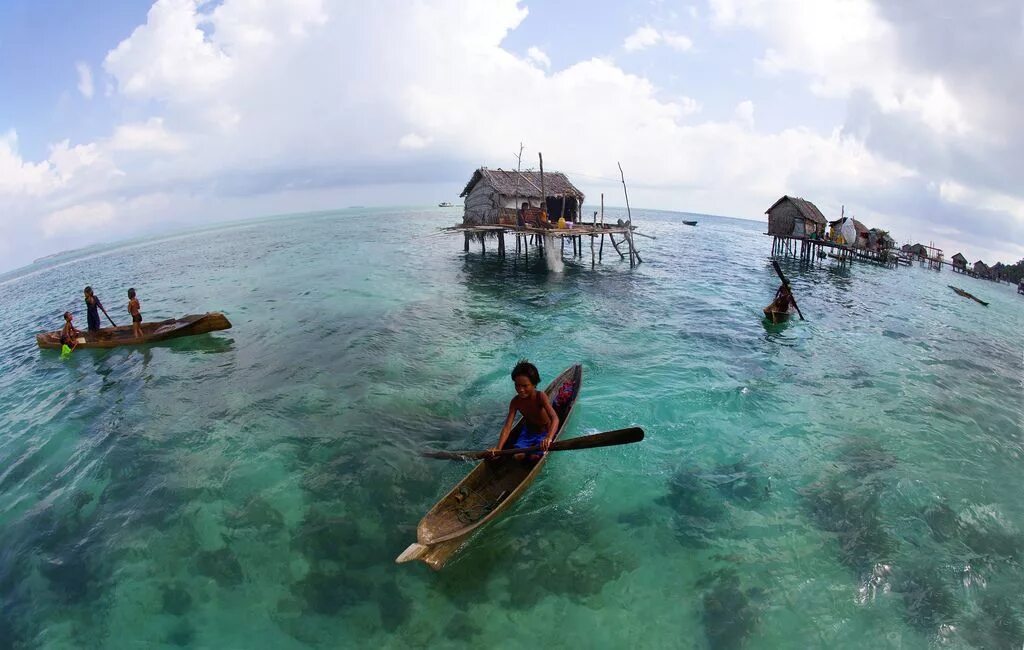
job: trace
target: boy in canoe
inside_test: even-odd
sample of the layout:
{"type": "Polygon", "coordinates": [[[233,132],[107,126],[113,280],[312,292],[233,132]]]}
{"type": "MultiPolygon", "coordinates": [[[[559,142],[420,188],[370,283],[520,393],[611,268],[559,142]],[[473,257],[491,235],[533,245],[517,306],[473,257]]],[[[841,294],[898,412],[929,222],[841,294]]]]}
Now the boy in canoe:
{"type": "MultiPolygon", "coordinates": [[[[523,416],[513,448],[526,448],[539,446],[546,452],[558,430],[559,419],[546,393],[537,389],[540,379],[538,369],[526,359],[519,361],[512,371],[511,376],[515,386],[516,396],[510,401],[507,417],[494,451],[501,450],[509,438],[517,410],[523,416]]],[[[543,453],[534,453],[529,455],[530,461],[539,460],[543,453]]],[[[515,458],[521,461],[527,458],[525,454],[515,454],[515,458]]]]}
{"type": "Polygon", "coordinates": [[[77,345],[77,339],[79,335],[79,331],[72,324],[73,315],[68,310],[63,314],[65,322],[60,333],[60,341],[62,345],[62,353],[64,346],[68,347],[67,353],[73,350],[77,345]]]}
{"type": "Polygon", "coordinates": [[[136,292],[134,288],[128,289],[128,297],[129,299],[127,307],[129,313],[132,319],[132,323],[133,333],[136,338],[142,338],[141,324],[142,320],[141,313],[141,305],[136,296],[136,292]]]}

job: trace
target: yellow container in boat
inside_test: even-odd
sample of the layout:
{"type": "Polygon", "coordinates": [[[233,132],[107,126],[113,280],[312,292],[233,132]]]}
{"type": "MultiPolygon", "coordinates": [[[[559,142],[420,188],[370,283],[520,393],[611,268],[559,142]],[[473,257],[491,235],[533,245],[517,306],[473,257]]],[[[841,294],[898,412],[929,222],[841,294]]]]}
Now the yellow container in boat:
{"type": "Polygon", "coordinates": [[[567,228],[566,223],[566,219],[565,221],[564,217],[560,217],[557,222],[557,226],[559,229],[563,229],[567,228]]]}

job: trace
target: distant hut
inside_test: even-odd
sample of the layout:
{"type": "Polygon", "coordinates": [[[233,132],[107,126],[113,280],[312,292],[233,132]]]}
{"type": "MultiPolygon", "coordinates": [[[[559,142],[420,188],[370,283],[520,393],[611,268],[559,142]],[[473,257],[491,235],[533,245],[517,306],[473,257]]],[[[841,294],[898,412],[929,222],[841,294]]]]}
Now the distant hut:
{"type": "Polygon", "coordinates": [[[912,246],[909,244],[905,244],[900,247],[900,251],[903,253],[910,254],[912,253],[912,246]]]}
{"type": "Polygon", "coordinates": [[[973,268],[974,273],[978,276],[987,278],[990,273],[990,268],[983,261],[979,260],[974,263],[973,268]]]}
{"type": "Polygon", "coordinates": [[[869,244],[869,230],[863,223],[852,217],[852,223],[856,232],[856,238],[852,245],[856,248],[867,249],[869,244]]]}
{"type": "Polygon", "coordinates": [[[965,273],[966,271],[967,259],[959,252],[951,258],[952,263],[952,267],[955,272],[965,273]]]}
{"type": "Polygon", "coordinates": [[[909,252],[920,259],[925,260],[929,258],[928,249],[923,244],[917,243],[910,247],[909,252]]]}
{"type": "Polygon", "coordinates": [[[500,224],[515,224],[517,210],[525,201],[532,208],[543,208],[553,222],[563,215],[567,221],[577,221],[585,195],[571,183],[562,172],[545,172],[543,179],[544,196],[540,173],[535,171],[510,171],[482,167],[476,170],[460,196],[464,198],[464,225],[500,224]]]}
{"type": "Polygon", "coordinates": [[[818,208],[811,202],[801,198],[791,197],[784,195],[765,212],[768,216],[768,234],[777,237],[808,237],[813,234],[819,237],[823,237],[827,221],[818,208]]]}

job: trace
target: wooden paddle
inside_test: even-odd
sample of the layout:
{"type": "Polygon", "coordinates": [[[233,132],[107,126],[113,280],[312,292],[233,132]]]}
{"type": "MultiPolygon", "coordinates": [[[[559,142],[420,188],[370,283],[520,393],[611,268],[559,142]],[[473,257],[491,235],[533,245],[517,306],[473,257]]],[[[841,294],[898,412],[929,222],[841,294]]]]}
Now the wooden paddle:
{"type": "MultiPolygon", "coordinates": [[[[788,280],[783,273],[780,267],[778,262],[776,260],[772,260],[772,264],[777,274],[781,280],[783,284],[788,286],[790,284],[788,280]]],[[[794,296],[792,299],[793,304],[796,309],[799,316],[801,320],[805,320],[799,307],[797,304],[794,296]]]]}
{"type": "Polygon", "coordinates": [[[99,303],[99,307],[102,312],[103,310],[103,312],[114,327],[118,327],[117,326],[102,305],[102,303],[99,303]]]}
{"type": "MultiPolygon", "coordinates": [[[[575,450],[618,445],[638,442],[644,439],[644,432],[642,428],[636,427],[615,430],[563,440],[557,440],[551,444],[548,451],[556,451],[575,450]]],[[[470,460],[488,458],[492,456],[505,456],[517,454],[530,454],[544,451],[539,445],[534,447],[505,449],[494,452],[487,450],[465,451],[435,451],[429,450],[421,452],[422,456],[439,459],[456,460],[470,460]]]]}

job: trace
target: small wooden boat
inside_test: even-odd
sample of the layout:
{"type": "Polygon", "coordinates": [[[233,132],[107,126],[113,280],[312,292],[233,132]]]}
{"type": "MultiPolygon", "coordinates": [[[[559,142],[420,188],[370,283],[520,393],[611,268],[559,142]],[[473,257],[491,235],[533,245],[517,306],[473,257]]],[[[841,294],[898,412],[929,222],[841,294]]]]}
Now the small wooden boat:
{"type": "MultiPolygon", "coordinates": [[[[135,345],[229,329],[232,325],[221,312],[210,312],[205,314],[187,315],[178,319],[172,319],[156,322],[142,322],[141,327],[143,334],[142,338],[135,338],[131,325],[103,328],[92,332],[80,331],[76,348],[111,348],[126,345],[135,345]]],[[[61,349],[60,330],[36,334],[37,346],[46,349],[61,349]]]]}
{"type": "Polygon", "coordinates": [[[772,323],[782,323],[788,321],[791,315],[790,311],[776,311],[771,309],[772,305],[769,305],[763,309],[766,320],[767,319],[772,323]]]}
{"type": "MultiPolygon", "coordinates": [[[[440,570],[454,553],[480,528],[497,518],[523,494],[539,473],[548,458],[546,453],[536,462],[520,461],[511,456],[505,456],[481,462],[461,481],[432,507],[417,525],[417,542],[411,544],[396,560],[397,564],[420,559],[435,570],[440,570]]],[[[555,436],[556,441],[561,434],[570,416],[582,383],[582,366],[574,365],[567,369],[549,384],[545,391],[559,417],[559,428],[555,436]]],[[[511,448],[515,442],[511,435],[504,448],[511,448]]],[[[521,417],[512,428],[517,432],[521,417]]]]}
{"type": "Polygon", "coordinates": [[[989,303],[981,300],[970,293],[966,291],[952,285],[946,285],[950,288],[960,296],[972,299],[984,306],[988,306],[989,303]]]}
{"type": "Polygon", "coordinates": [[[696,226],[698,222],[694,220],[684,220],[682,223],[689,226],[696,226]]]}
{"type": "Polygon", "coordinates": [[[437,207],[454,207],[453,203],[444,201],[446,202],[440,202],[437,207]]]}

